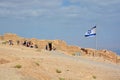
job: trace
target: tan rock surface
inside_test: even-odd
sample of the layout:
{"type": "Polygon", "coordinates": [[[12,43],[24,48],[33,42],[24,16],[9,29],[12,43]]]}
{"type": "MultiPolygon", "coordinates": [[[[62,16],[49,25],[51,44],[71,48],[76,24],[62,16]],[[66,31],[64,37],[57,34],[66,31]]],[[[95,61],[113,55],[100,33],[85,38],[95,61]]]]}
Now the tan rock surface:
{"type": "Polygon", "coordinates": [[[55,50],[57,51],[47,51],[42,49],[42,50],[32,48],[28,48],[23,46],[14,46],[4,45],[0,45],[0,61],[4,60],[2,61],[4,62],[0,63],[0,80],[120,80],[120,65],[112,63],[108,63],[103,61],[98,57],[97,60],[90,58],[82,56],[72,56],[64,54],[63,55],[63,51],[55,50]],[[56,71],[59,70],[60,72],[56,71]]]}
{"type": "Polygon", "coordinates": [[[78,54],[79,53],[80,55],[91,56],[103,57],[105,59],[115,63],[120,63],[120,60],[119,60],[117,55],[115,55],[117,54],[111,51],[105,50],[97,50],[89,48],[81,48],[77,46],[72,46],[67,44],[65,41],[61,40],[41,40],[33,38],[29,39],[20,37],[18,35],[9,33],[7,33],[2,36],[0,36],[0,43],[8,44],[8,41],[11,40],[13,41],[14,46],[16,45],[18,40],[20,41],[20,45],[21,43],[22,45],[25,40],[30,41],[31,41],[33,45],[37,45],[39,49],[44,49],[46,48],[46,44],[47,45],[50,43],[52,43],[52,48],[56,50],[60,50],[64,52],[65,54],[74,55],[78,54]]]}

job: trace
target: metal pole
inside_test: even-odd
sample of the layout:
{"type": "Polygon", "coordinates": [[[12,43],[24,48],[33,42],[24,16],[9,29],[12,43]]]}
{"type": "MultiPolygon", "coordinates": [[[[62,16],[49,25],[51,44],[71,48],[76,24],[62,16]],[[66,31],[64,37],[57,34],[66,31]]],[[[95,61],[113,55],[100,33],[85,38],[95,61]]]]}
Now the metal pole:
{"type": "MultiPolygon", "coordinates": [[[[96,34],[95,39],[96,44],[95,42],[96,46],[95,45],[96,49],[97,51],[97,34],[96,34]]],[[[96,28],[96,33],[97,33],[97,26],[96,28]]]]}
{"type": "Polygon", "coordinates": [[[95,33],[96,31],[95,42],[95,49],[96,47],[95,53],[97,56],[97,27],[96,25],[96,29],[95,33]]]}

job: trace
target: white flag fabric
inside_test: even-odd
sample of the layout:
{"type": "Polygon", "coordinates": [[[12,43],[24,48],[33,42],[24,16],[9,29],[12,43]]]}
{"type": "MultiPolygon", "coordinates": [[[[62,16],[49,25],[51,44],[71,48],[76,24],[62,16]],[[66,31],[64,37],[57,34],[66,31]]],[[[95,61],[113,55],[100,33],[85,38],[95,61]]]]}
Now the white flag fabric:
{"type": "Polygon", "coordinates": [[[93,27],[85,33],[85,37],[95,37],[96,35],[96,26],[93,27]]]}

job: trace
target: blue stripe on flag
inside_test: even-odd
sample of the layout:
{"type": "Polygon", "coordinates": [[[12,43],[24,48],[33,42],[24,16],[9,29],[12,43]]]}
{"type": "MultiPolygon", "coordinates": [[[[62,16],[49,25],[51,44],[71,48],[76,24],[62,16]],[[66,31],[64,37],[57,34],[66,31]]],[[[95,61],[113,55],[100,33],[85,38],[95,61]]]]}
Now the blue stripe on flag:
{"type": "Polygon", "coordinates": [[[93,27],[85,33],[85,37],[94,37],[96,34],[96,26],[93,27]]]}
{"type": "Polygon", "coordinates": [[[94,37],[96,34],[97,33],[93,34],[85,35],[85,37],[94,37]]]}

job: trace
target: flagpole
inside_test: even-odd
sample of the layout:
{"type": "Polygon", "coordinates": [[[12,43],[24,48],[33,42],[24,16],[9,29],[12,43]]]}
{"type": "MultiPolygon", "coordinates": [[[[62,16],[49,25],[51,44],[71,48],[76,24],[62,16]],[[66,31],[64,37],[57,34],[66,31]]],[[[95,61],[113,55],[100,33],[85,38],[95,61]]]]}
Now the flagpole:
{"type": "MultiPolygon", "coordinates": [[[[97,33],[95,37],[95,43],[96,41],[95,45],[96,51],[97,49],[97,33]]],[[[97,32],[97,26],[96,28],[96,34],[97,32]]]]}
{"type": "Polygon", "coordinates": [[[96,26],[93,27],[85,33],[85,37],[94,37],[95,35],[95,49],[96,49],[94,53],[93,52],[93,56],[98,53],[96,53],[97,49],[97,43],[96,30],[96,26]]]}
{"type": "Polygon", "coordinates": [[[97,25],[96,27],[96,31],[95,42],[95,47],[96,51],[95,49],[95,54],[97,54],[97,25]]]}

